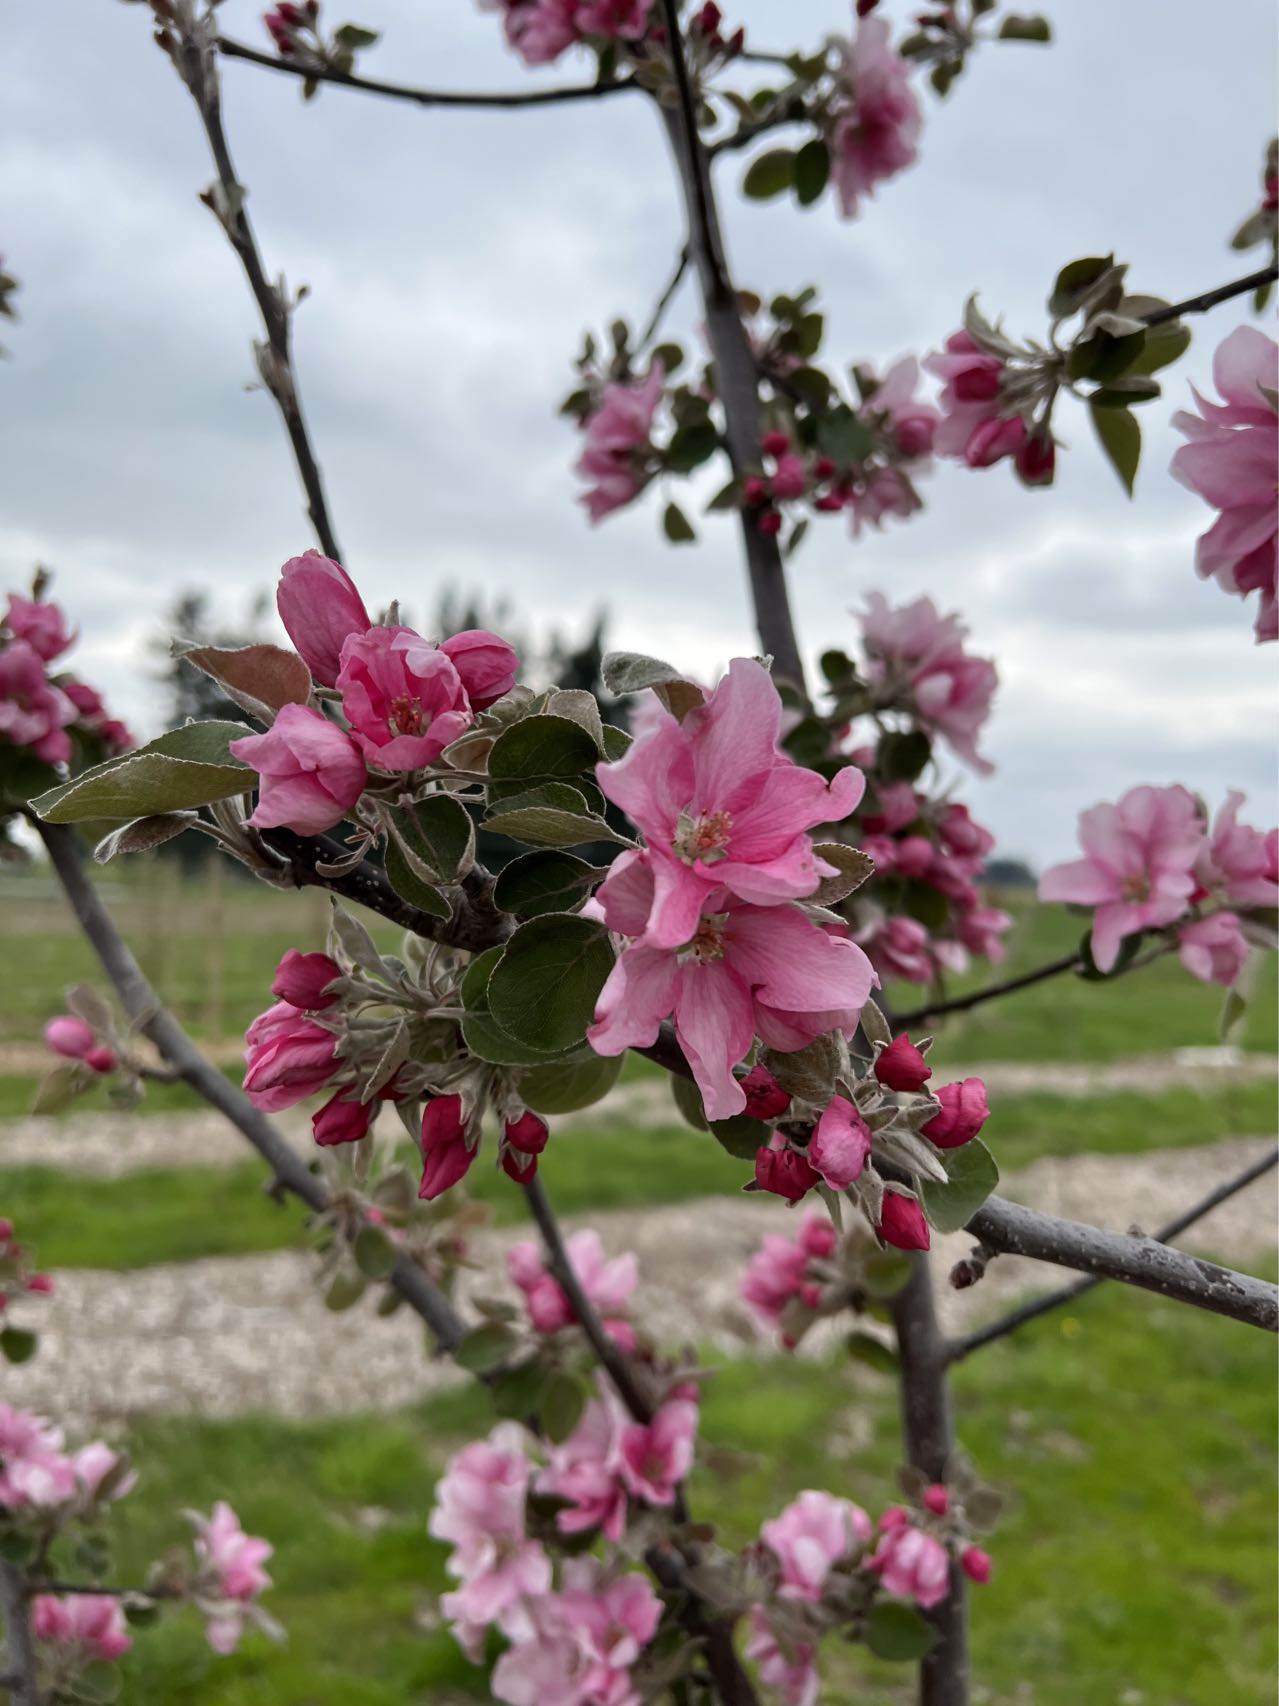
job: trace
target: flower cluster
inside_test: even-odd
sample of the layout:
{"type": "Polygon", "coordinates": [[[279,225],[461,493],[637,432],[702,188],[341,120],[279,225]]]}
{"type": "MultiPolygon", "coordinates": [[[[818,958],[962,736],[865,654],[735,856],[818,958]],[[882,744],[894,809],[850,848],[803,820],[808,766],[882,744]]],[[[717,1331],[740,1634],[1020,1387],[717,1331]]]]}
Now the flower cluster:
{"type": "Polygon", "coordinates": [[[7,1523],[26,1521],[42,1526],[53,1512],[63,1521],[87,1512],[100,1502],[125,1496],[137,1482],[122,1456],[99,1440],[73,1452],[67,1451],[64,1432],[35,1414],[0,1403],[0,1512],[7,1523]]]}
{"type": "Polygon", "coordinates": [[[118,1064],[118,1057],[114,1049],[99,1041],[93,1029],[83,1018],[65,1013],[49,1021],[44,1027],[43,1036],[46,1047],[53,1053],[67,1060],[82,1062],[94,1075],[105,1075],[114,1071],[118,1064]]]}
{"type": "Polygon", "coordinates": [[[1012,457],[1017,473],[1027,485],[1051,484],[1055,470],[1055,444],[1045,420],[1038,425],[1029,425],[1025,413],[1012,410],[1005,392],[1011,368],[1007,357],[979,344],[968,329],[962,329],[949,336],[942,351],[926,356],[923,366],[943,383],[940,401],[943,417],[933,443],[938,454],[962,460],[970,469],[988,468],[1006,457],[1012,457]]]}
{"type": "Polygon", "coordinates": [[[741,1113],[747,1098],[733,1071],[760,1036],[771,1048],[798,1049],[834,1028],[851,1032],[876,979],[862,950],[811,917],[802,905],[835,870],[815,853],[809,829],[848,817],[862,796],[863,778],[852,766],[843,767],[831,782],[793,762],[778,746],[783,707],[766,669],[752,660],[737,658],[711,696],[680,719],[665,710],[654,713],[624,758],[597,767],[598,785],[644,832],[645,848],[616,860],[592,907],[626,945],[600,997],[589,1039],[596,1052],[610,1056],[655,1042],[661,1023],[671,1016],[711,1120],[741,1113]]]}
{"type": "MultiPolygon", "coordinates": [[[[0,1218],[0,1316],[5,1316],[13,1303],[30,1296],[48,1296],[54,1292],[55,1286],[51,1274],[31,1269],[24,1245],[16,1239],[13,1222],[7,1218],[0,1218]]],[[[4,1349],[4,1341],[0,1337],[0,1350],[4,1349]]]]}
{"type": "Polygon", "coordinates": [[[810,1211],[803,1216],[794,1241],[774,1232],[765,1235],[761,1246],[746,1267],[739,1292],[763,1327],[778,1330],[783,1346],[793,1349],[799,1340],[798,1314],[805,1321],[814,1318],[821,1305],[826,1266],[836,1249],[838,1235],[828,1216],[810,1211]]]}
{"type": "MultiPolygon", "coordinates": [[[[621,1349],[628,1352],[635,1348],[635,1335],[627,1316],[627,1304],[639,1281],[636,1256],[628,1252],[607,1260],[599,1235],[589,1228],[572,1234],[565,1243],[568,1259],[585,1296],[598,1315],[606,1332],[621,1349]]],[[[539,1247],[527,1241],[514,1244],[507,1255],[507,1274],[523,1295],[529,1322],[538,1335],[552,1335],[576,1323],[576,1315],[564,1290],[544,1265],[539,1247]]]]}
{"type": "Polygon", "coordinates": [[[1172,422],[1190,441],[1175,453],[1171,466],[1174,476],[1221,513],[1196,546],[1196,569],[1201,577],[1214,579],[1223,591],[1242,598],[1259,592],[1254,629],[1258,642],[1279,639],[1279,602],[1275,593],[1279,561],[1279,512],[1276,507],[1276,469],[1279,453],[1279,346],[1258,329],[1242,326],[1225,339],[1214,356],[1213,380],[1224,402],[1213,403],[1194,392],[1199,413],[1180,411],[1172,422]]]}
{"type": "Polygon", "coordinates": [[[333,828],[354,809],[374,772],[398,778],[436,763],[446,747],[471,726],[476,715],[512,689],[519,661],[508,644],[485,630],[464,631],[437,646],[406,626],[373,624],[353,583],[339,565],[312,550],[284,564],[276,598],[282,621],[317,684],[337,691],[348,728],[333,722],[311,704],[285,703],[267,732],[230,742],[232,754],[259,772],[259,802],[249,822],[259,828],[288,827],[309,835],[333,828]]]}
{"type": "Polygon", "coordinates": [[[45,582],[39,576],[32,599],[11,592],[0,626],[0,765],[6,764],[6,749],[24,750],[45,765],[70,764],[77,755],[87,762],[116,756],[130,750],[134,742],[125,725],[109,716],[97,691],[68,673],[50,668],[76,640],[59,606],[44,598],[45,582]]]}
{"type": "Polygon", "coordinates": [[[956,614],[941,616],[930,599],[923,598],[894,610],[879,593],[870,593],[862,620],[862,632],[869,663],[868,675],[882,702],[908,708],[924,731],[943,737],[963,760],[980,773],[988,773],[994,768],[977,753],[977,737],[989,715],[998,677],[992,661],[965,652],[966,628],[956,614]]]}
{"type": "Polygon", "coordinates": [[[841,84],[826,116],[830,172],[844,217],[853,218],[859,213],[862,197],[872,197],[876,186],[910,166],[916,160],[923,113],[911,83],[911,67],[892,46],[888,21],[879,15],[860,17],[846,53],[841,84]]]}
{"type": "Polygon", "coordinates": [[[1244,795],[1233,789],[1211,823],[1204,803],[1180,785],[1159,788],[1143,784],[1126,792],[1117,803],[1103,803],[1081,813],[1078,828],[1084,858],[1049,868],[1040,880],[1040,898],[1093,908],[1090,949],[1095,967],[1104,974],[1116,969],[1126,943],[1131,955],[1143,933],[1157,933],[1175,941],[1183,967],[1199,980],[1229,986],[1238,981],[1252,943],[1271,945],[1272,927],[1266,916],[1279,904],[1279,830],[1265,833],[1237,822],[1244,795]]]}
{"type": "Polygon", "coordinates": [[[273,1634],[274,1625],[254,1602],[272,1583],[263,1566],[274,1550],[266,1540],[245,1533],[235,1512],[225,1501],[218,1501],[209,1517],[190,1513],[196,1532],[194,1543],[196,1571],[189,1593],[205,1617],[208,1642],[215,1652],[225,1655],[235,1651],[247,1625],[256,1625],[273,1634]]]}
{"type": "Polygon", "coordinates": [[[632,502],[650,481],[659,466],[652,440],[653,421],[664,391],[665,375],[661,362],[654,362],[644,380],[612,380],[597,387],[579,418],[585,442],[575,470],[591,484],[581,499],[592,522],[632,502]]]}
{"type": "Polygon", "coordinates": [[[577,44],[597,45],[610,40],[638,42],[647,34],[653,0],[479,0],[482,9],[500,12],[507,42],[530,68],[550,63],[577,44]]]}
{"type": "MultiPolygon", "coordinates": [[[[502,1423],[484,1440],[468,1446],[451,1459],[437,1489],[429,1532],[452,1547],[447,1566],[459,1585],[440,1602],[460,1644],[474,1661],[481,1657],[486,1632],[497,1628],[510,1643],[492,1672],[493,1697],[514,1706],[538,1706],[549,1698],[580,1706],[633,1706],[639,1699],[631,1673],[657,1631],[663,1607],[643,1573],[587,1557],[565,1559],[557,1569],[543,1542],[529,1531],[529,1498],[539,1474],[526,1449],[525,1435],[515,1423],[502,1423]]],[[[645,1463],[634,1446],[629,1457],[645,1463]]]]}

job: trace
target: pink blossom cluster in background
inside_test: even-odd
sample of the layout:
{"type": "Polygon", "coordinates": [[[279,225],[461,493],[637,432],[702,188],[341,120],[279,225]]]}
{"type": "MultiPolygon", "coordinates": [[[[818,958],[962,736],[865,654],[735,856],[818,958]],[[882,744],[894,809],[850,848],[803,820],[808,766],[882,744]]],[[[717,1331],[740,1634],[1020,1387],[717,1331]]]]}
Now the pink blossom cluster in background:
{"type": "MultiPolygon", "coordinates": [[[[628,1252],[611,1259],[606,1258],[598,1232],[583,1228],[566,1239],[567,1257],[579,1284],[610,1337],[623,1351],[633,1351],[636,1337],[627,1317],[627,1305],[638,1284],[638,1266],[635,1254],[628,1252]]],[[[575,1323],[577,1319],[567,1295],[545,1265],[538,1246],[525,1240],[512,1246],[507,1255],[507,1274],[522,1293],[530,1324],[537,1333],[549,1336],[575,1323]]]]}
{"type": "Polygon", "coordinates": [[[87,1022],[75,1015],[58,1015],[44,1026],[43,1037],[45,1045],[53,1053],[65,1059],[82,1061],[93,1073],[104,1075],[114,1071],[118,1063],[118,1057],[112,1048],[100,1042],[87,1022]]]}
{"type": "Polygon", "coordinates": [[[745,1269],[739,1293],[765,1329],[777,1330],[783,1346],[793,1348],[804,1325],[814,1317],[822,1302],[822,1265],[833,1255],[839,1237],[827,1214],[808,1211],[803,1216],[794,1240],[777,1233],[766,1234],[760,1247],[745,1269]]]}
{"type": "Polygon", "coordinates": [[[123,1458],[100,1440],[75,1451],[67,1451],[64,1432],[36,1415],[0,1402],[0,1508],[11,1516],[22,1512],[37,1520],[63,1508],[88,1509],[101,1497],[112,1499],[126,1495],[136,1483],[136,1476],[123,1470],[123,1458]]]}
{"type": "Polygon", "coordinates": [[[928,597],[894,609],[880,593],[870,593],[861,619],[862,637],[869,661],[870,680],[882,690],[899,684],[909,692],[917,720],[927,731],[941,735],[963,760],[980,773],[987,774],[994,768],[976,752],[977,737],[989,715],[998,677],[993,662],[965,651],[967,630],[957,614],[942,616],[928,597]]]}
{"type": "Polygon", "coordinates": [[[662,1021],[671,1016],[711,1119],[730,1117],[745,1108],[746,1095],[733,1072],[758,1035],[768,1046],[793,1051],[833,1028],[851,1032],[876,978],[861,948],[809,918],[801,903],[833,869],[813,852],[810,828],[846,818],[860,800],[864,780],[850,765],[830,782],[794,763],[778,746],[783,706],[764,666],[739,658],[709,698],[680,721],[663,710],[650,716],[625,757],[596,769],[600,787],[644,832],[646,847],[617,859],[591,907],[627,943],[601,994],[588,1039],[599,1054],[611,1055],[655,1042],[662,1021]]]}
{"type": "Polygon", "coordinates": [[[90,761],[118,756],[133,747],[133,738],[123,723],[109,716],[97,691],[67,672],[50,668],[75,641],[59,605],[40,597],[29,599],[11,592],[6,613],[0,623],[0,764],[6,747],[25,750],[46,764],[70,764],[75,750],[73,736],[83,737],[85,758],[90,761]]]}
{"type": "Polygon", "coordinates": [[[1199,538],[1195,565],[1201,577],[1214,579],[1223,591],[1242,598],[1259,593],[1254,630],[1259,642],[1279,639],[1279,602],[1275,593],[1279,562],[1279,482],[1276,475],[1279,453],[1279,346],[1259,329],[1245,326],[1228,335],[1213,357],[1213,381],[1223,401],[1215,404],[1194,391],[1198,412],[1180,411],[1172,422],[1190,441],[1175,453],[1171,466],[1174,476],[1220,512],[1212,527],[1199,538]]]}
{"type": "Polygon", "coordinates": [[[260,1621],[273,1630],[273,1626],[253,1604],[272,1582],[264,1567],[274,1550],[266,1540],[246,1534],[234,1510],[224,1501],[217,1501],[210,1517],[194,1516],[197,1531],[194,1546],[198,1574],[192,1593],[205,1616],[208,1642],[215,1652],[225,1655],[235,1651],[247,1625],[260,1621]]]}
{"type": "Polygon", "coordinates": [[[63,1649],[74,1668],[94,1662],[114,1662],[133,1645],[119,1598],[111,1595],[84,1594],[61,1596],[41,1593],[33,1599],[31,1607],[31,1631],[36,1640],[63,1649]]]}
{"type": "Polygon", "coordinates": [[[269,731],[230,742],[231,753],[259,772],[259,800],[250,822],[261,828],[287,827],[309,835],[331,829],[353,809],[367,783],[369,769],[394,774],[416,771],[437,761],[445,748],[468,728],[476,715],[512,688],[519,662],[511,646],[486,630],[463,631],[437,646],[406,626],[373,625],[353,581],[339,565],[311,550],[285,563],[277,593],[278,608],[287,631],[318,685],[338,689],[349,728],[340,727],[310,705],[284,704],[269,731]]]}
{"type": "Polygon", "coordinates": [[[656,412],[662,398],[665,376],[661,363],[655,362],[643,381],[614,381],[603,385],[594,406],[581,422],[585,443],[575,470],[591,484],[581,498],[592,523],[633,501],[648,482],[655,468],[651,436],[656,412]]]}
{"type": "Polygon", "coordinates": [[[557,1570],[543,1543],[527,1533],[528,1499],[537,1470],[528,1454],[526,1437],[517,1424],[506,1422],[453,1457],[437,1487],[429,1532],[452,1547],[446,1568],[459,1585],[440,1602],[462,1648],[478,1662],[489,1629],[498,1629],[510,1644],[493,1670],[493,1696],[511,1706],[542,1706],[546,1700],[572,1701],[575,1706],[639,1706],[629,1672],[658,1629],[662,1607],[645,1574],[587,1557],[563,1560],[557,1570]]]}
{"type": "Polygon", "coordinates": [[[938,454],[962,460],[970,469],[988,468],[1006,457],[1012,458],[1017,472],[1027,485],[1051,484],[1055,469],[1055,445],[1050,432],[1028,426],[1025,418],[1004,400],[1005,364],[998,356],[981,348],[966,330],[958,330],[948,338],[942,351],[926,356],[923,367],[943,383],[940,401],[943,417],[933,443],[938,454]]]}
{"type": "Polygon", "coordinates": [[[1263,832],[1237,821],[1245,795],[1234,789],[1211,822],[1203,802],[1184,787],[1141,785],[1130,790],[1116,803],[1103,803],[1083,812],[1078,822],[1083,858],[1047,869],[1039,885],[1040,898],[1093,908],[1090,952],[1099,971],[1113,971],[1125,939],[1146,932],[1174,931],[1182,966],[1199,980],[1228,986],[1236,983],[1249,953],[1249,930],[1258,943],[1267,940],[1265,919],[1249,917],[1279,906],[1279,831],[1263,832]]]}
{"type": "Polygon", "coordinates": [[[889,21],[879,16],[861,16],[846,52],[842,93],[833,106],[827,140],[831,158],[831,175],[844,217],[853,218],[859,213],[863,197],[872,197],[876,186],[915,163],[923,112],[911,84],[911,67],[891,46],[889,21]]]}
{"type": "Polygon", "coordinates": [[[5,1217],[0,1217],[0,1315],[4,1314],[12,1303],[28,1296],[52,1295],[56,1285],[51,1275],[30,1268],[25,1247],[16,1237],[13,1221],[5,1217]]]}
{"type": "Polygon", "coordinates": [[[507,42],[531,68],[552,63],[571,47],[598,38],[636,42],[646,35],[653,0],[478,0],[483,10],[500,12],[507,42]]]}

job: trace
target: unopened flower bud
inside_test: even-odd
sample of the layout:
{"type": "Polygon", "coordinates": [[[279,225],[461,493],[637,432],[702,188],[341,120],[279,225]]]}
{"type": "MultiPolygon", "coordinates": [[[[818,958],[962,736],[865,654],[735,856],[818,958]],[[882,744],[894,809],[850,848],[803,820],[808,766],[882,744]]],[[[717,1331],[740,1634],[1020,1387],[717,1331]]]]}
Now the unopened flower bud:
{"type": "Polygon", "coordinates": [[[912,1044],[907,1033],[902,1033],[880,1052],[874,1063],[874,1073],[879,1082],[891,1090],[908,1093],[918,1092],[931,1075],[931,1069],[919,1049],[912,1044]]]}
{"type": "Polygon", "coordinates": [[[931,1242],[929,1227],[919,1202],[898,1192],[889,1190],[885,1193],[878,1230],[882,1240],[893,1247],[906,1250],[928,1250],[931,1242]]]}
{"type": "Polygon", "coordinates": [[[71,1059],[84,1059],[95,1046],[94,1032],[84,1020],[65,1014],[48,1022],[43,1033],[45,1044],[53,1052],[71,1059]]]}
{"type": "Polygon", "coordinates": [[[25,1288],[28,1292],[44,1295],[53,1295],[55,1291],[55,1283],[52,1276],[46,1273],[37,1273],[29,1276],[25,1283],[25,1288]]]}
{"type": "Polygon", "coordinates": [[[549,1130],[545,1120],[527,1109],[518,1120],[507,1122],[504,1127],[504,1136],[512,1146],[528,1155],[538,1155],[544,1150],[549,1139],[549,1130]]]}
{"type": "Polygon", "coordinates": [[[818,1183],[818,1176],[805,1157],[786,1147],[769,1147],[758,1149],[755,1165],[755,1181],[759,1188],[793,1202],[799,1200],[818,1183]]]}
{"type": "Polygon", "coordinates": [[[818,456],[813,465],[813,471],[816,478],[821,479],[828,479],[836,472],[836,464],[829,456],[818,456]]]}
{"type": "Polygon", "coordinates": [[[767,496],[767,486],[764,480],[758,476],[751,475],[746,477],[742,484],[742,493],[743,501],[749,506],[754,506],[764,502],[767,496]]]}
{"type": "Polygon", "coordinates": [[[925,1489],[922,1501],[925,1508],[936,1516],[944,1516],[948,1513],[950,1506],[950,1498],[947,1488],[939,1483],[934,1483],[925,1489]]]}
{"type": "Polygon", "coordinates": [[[84,1057],[85,1063],[96,1073],[103,1075],[113,1072],[118,1065],[118,1058],[114,1051],[105,1045],[100,1044],[89,1050],[84,1057]]]}
{"type": "Polygon", "coordinates": [[[770,537],[775,536],[780,532],[782,525],[782,518],[779,512],[774,509],[766,509],[757,518],[756,524],[760,533],[770,537]]]}
{"type": "Polygon", "coordinates": [[[346,1099],[340,1094],[329,1101],[312,1116],[313,1140],[323,1148],[362,1140],[369,1131],[375,1111],[374,1105],[346,1099]]]}
{"type": "Polygon", "coordinates": [[[920,1129],[935,1146],[946,1149],[959,1147],[973,1139],[983,1127],[990,1114],[984,1082],[981,1078],[971,1077],[960,1082],[940,1087],[937,1094],[941,1107],[939,1112],[920,1129]]]}
{"type": "Polygon", "coordinates": [[[963,1550],[960,1559],[960,1565],[965,1575],[976,1584],[984,1585],[990,1581],[993,1570],[993,1560],[981,1547],[970,1545],[963,1550]]]}
{"type": "Polygon", "coordinates": [[[1037,431],[1030,434],[1018,448],[1014,458],[1014,466],[1023,483],[1030,486],[1048,485],[1052,483],[1055,471],[1055,444],[1051,434],[1037,431]]]}
{"type": "Polygon", "coordinates": [[[295,949],[288,949],[279,963],[271,989],[276,997],[303,1011],[321,1011],[332,1005],[338,997],[326,992],[327,986],[341,976],[341,968],[327,955],[319,952],[303,953],[295,949]]]}
{"type": "Polygon", "coordinates": [[[766,1121],[782,1117],[790,1107],[791,1097],[781,1086],[771,1072],[761,1065],[757,1065],[740,1081],[741,1087],[746,1096],[745,1114],[752,1118],[766,1121]]]}
{"type": "Polygon", "coordinates": [[[761,440],[761,447],[764,453],[772,457],[779,457],[789,451],[791,446],[790,436],[785,431],[773,430],[765,433],[761,440]]]}

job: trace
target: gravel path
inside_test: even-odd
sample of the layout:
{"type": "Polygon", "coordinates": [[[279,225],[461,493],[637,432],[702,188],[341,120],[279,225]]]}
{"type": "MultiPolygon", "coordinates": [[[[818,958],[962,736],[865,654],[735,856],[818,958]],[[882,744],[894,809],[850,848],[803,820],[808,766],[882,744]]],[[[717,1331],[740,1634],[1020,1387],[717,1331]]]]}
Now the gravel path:
{"type": "MultiPolygon", "coordinates": [[[[144,1169],[235,1164],[250,1154],[243,1138],[214,1112],[193,1112],[170,1116],[139,1111],[28,1117],[0,1125],[0,1166],[41,1165],[67,1168],[83,1175],[110,1179],[144,1169]]],[[[1274,1077],[1279,1065],[1274,1056],[1207,1047],[1098,1064],[995,1062],[947,1069],[947,1080],[976,1075],[985,1078],[991,1097],[1037,1091],[1073,1098],[1127,1091],[1150,1093],[1164,1088],[1210,1089],[1221,1084],[1274,1077]]],[[[666,1083],[643,1080],[617,1089],[607,1104],[609,1116],[639,1129],[678,1121],[666,1083]]],[[[291,1112],[278,1121],[286,1134],[305,1149],[310,1139],[306,1115],[291,1112]]],[[[598,1123],[601,1110],[593,1108],[556,1124],[598,1123]]]]}
{"type": "MultiPolygon", "coordinates": [[[[71,1270],[59,1275],[59,1293],[41,1313],[42,1352],[31,1364],[5,1370],[4,1398],[88,1427],[136,1411],[227,1416],[256,1410],[294,1416],[389,1410],[464,1379],[447,1362],[423,1356],[421,1324],[406,1310],[379,1322],[370,1300],[340,1316],[325,1311],[314,1282],[310,1255],[283,1251],[261,1256],[212,1259],[121,1274],[71,1270]]],[[[721,1356],[741,1355],[765,1344],[736,1297],[740,1267],[765,1229],[786,1227],[786,1209],[773,1200],[736,1196],[641,1212],[615,1212],[591,1217],[611,1253],[630,1247],[640,1255],[643,1318],[664,1342],[697,1341],[721,1356]]],[[[1239,1139],[1198,1149],[1133,1156],[1044,1159],[1003,1181],[1005,1193],[1043,1209],[1124,1229],[1135,1222],[1151,1228],[1265,1151],[1269,1140],[1239,1139]]],[[[1271,1174],[1206,1218],[1186,1239],[1187,1247],[1222,1254],[1238,1266],[1270,1258],[1275,1248],[1276,1180],[1271,1174]]],[[[1040,1264],[1000,1257],[976,1289],[954,1294],[944,1283],[947,1270],[972,1242],[962,1235],[943,1240],[935,1254],[945,1325],[955,1331],[1000,1312],[1013,1297],[1063,1277],[1040,1264]]],[[[483,1291],[492,1294],[501,1257],[520,1232],[481,1233],[472,1242],[483,1291]]]]}

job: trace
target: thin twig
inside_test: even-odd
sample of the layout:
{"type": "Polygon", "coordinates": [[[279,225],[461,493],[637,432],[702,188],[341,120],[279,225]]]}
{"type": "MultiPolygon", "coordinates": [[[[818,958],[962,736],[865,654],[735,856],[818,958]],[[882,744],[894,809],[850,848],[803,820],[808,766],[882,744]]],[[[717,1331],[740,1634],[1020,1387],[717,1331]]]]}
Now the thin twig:
{"type": "Polygon", "coordinates": [[[686,243],[681,250],[669,281],[658,300],[647,324],[640,336],[638,348],[643,349],[654,340],[666,313],[687,271],[690,259],[688,247],[686,243]]]}
{"type": "Polygon", "coordinates": [[[602,98],[640,87],[632,78],[527,91],[442,91],[374,79],[326,67],[294,62],[263,52],[230,38],[219,35],[216,46],[224,56],[246,62],[305,81],[326,83],[427,107],[503,110],[536,107],[602,98]]]}
{"type": "Polygon", "coordinates": [[[1279,265],[1272,264],[1245,277],[1163,309],[1157,310],[1140,317],[1148,327],[1175,320],[1187,314],[1206,312],[1223,302],[1279,280],[1279,265]]]}
{"type": "MultiPolygon", "coordinates": [[[[902,1014],[894,1014],[893,1028],[902,1030],[914,1027],[928,1019],[969,1010],[1006,995],[1050,979],[1067,972],[1083,970],[1085,963],[1081,953],[1075,952],[1049,962],[1017,977],[986,986],[969,994],[927,1004],[902,1014]]],[[[1169,941],[1134,959],[1108,975],[1114,979],[1145,968],[1172,951],[1175,943],[1169,941]]]]}
{"type": "MultiPolygon", "coordinates": [[[[1104,1276],[1092,1275],[1061,1287],[1009,1312],[986,1326],[952,1342],[948,1358],[952,1363],[1009,1334],[1028,1322],[1075,1301],[1104,1282],[1104,1276]]],[[[1279,1163],[1278,1148],[1216,1188],[1153,1234],[1155,1242],[1168,1243],[1215,1208],[1264,1175],[1279,1163]]]]}
{"type": "MultiPolygon", "coordinates": [[[[332,1205],[324,1186],[275,1126],[228,1078],[208,1061],[160,1002],[116,928],[84,868],[80,844],[71,828],[33,820],[77,919],[115,989],[127,1016],[198,1095],[228,1118],[271,1167],[277,1181],[319,1215],[327,1213],[332,1205]]],[[[452,1350],[468,1329],[445,1294],[410,1256],[400,1253],[388,1281],[432,1330],[442,1350],[452,1350]]]]}
{"type": "Polygon", "coordinates": [[[306,425],[290,351],[291,309],[282,286],[270,283],[245,206],[246,192],[237,179],[222,121],[219,83],[211,22],[200,18],[167,29],[159,36],[197,107],[217,172],[218,188],[208,201],[240,260],[263,323],[267,343],[257,348],[259,373],[282,415],[307,502],[307,510],[322,551],[335,562],[343,559],[328,509],[320,467],[306,425]]]}
{"type": "Polygon", "coordinates": [[[12,1564],[0,1562],[0,1610],[5,1624],[4,1675],[2,1684],[8,1694],[9,1706],[44,1706],[39,1684],[35,1647],[30,1624],[30,1591],[20,1571],[12,1564]]]}

